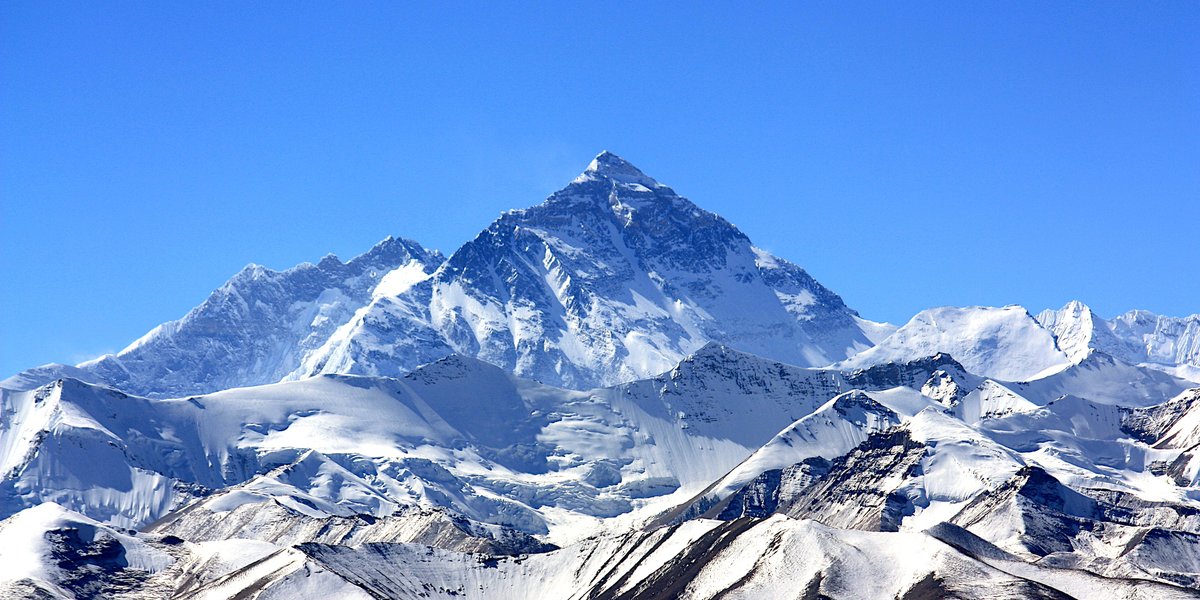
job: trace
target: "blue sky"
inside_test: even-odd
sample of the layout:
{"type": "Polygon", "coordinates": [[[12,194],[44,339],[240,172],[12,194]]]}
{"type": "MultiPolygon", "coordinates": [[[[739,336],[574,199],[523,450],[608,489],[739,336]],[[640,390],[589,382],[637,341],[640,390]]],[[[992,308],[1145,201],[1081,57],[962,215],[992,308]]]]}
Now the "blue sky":
{"type": "Polygon", "coordinates": [[[724,2],[684,8],[658,3],[438,3],[424,7],[355,3],[353,11],[316,3],[84,3],[4,2],[0,15],[0,376],[47,361],[72,362],[121,347],[160,322],[179,317],[249,261],[280,269],[333,252],[347,259],[392,233],[450,252],[506,209],[534,204],[574,177],[600,149],[613,150],[700,205],[728,217],[761,246],[802,265],[868,318],[901,322],[928,306],[1021,303],[1035,311],[1079,298],[1106,316],[1136,307],[1173,315],[1200,312],[1200,27],[1196,3],[781,3],[749,9],[724,2]]]}

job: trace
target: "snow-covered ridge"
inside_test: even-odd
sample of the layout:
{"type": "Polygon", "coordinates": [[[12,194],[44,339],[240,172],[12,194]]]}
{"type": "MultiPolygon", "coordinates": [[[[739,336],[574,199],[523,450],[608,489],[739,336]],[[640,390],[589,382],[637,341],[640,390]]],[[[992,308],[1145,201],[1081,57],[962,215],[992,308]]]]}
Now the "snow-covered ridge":
{"type": "Polygon", "coordinates": [[[906,361],[943,352],[955,357],[969,372],[1008,381],[1026,381],[1040,378],[1067,367],[1071,360],[1057,346],[1051,333],[1045,329],[1022,307],[1011,306],[1002,308],[980,307],[957,308],[946,307],[922,311],[874,347],[836,366],[845,369],[898,361],[906,361]]]}
{"type": "Polygon", "coordinates": [[[332,256],[279,273],[251,264],[182,319],[158,327],[117,354],[79,365],[34,368],[0,384],[0,524],[0,595],[49,597],[486,598],[803,597],[1194,597],[1200,593],[1200,400],[1196,316],[1177,319],[1135,311],[1107,321],[1079,302],[1034,317],[1022,306],[930,308],[900,327],[865,320],[799,267],[752,245],[746,234],[607,151],[570,184],[534,207],[507,212],[448,258],[392,237],[349,263],[332,256]]]}
{"type": "MultiPolygon", "coordinates": [[[[1005,503],[1004,488],[1032,464],[1072,489],[1099,487],[1122,496],[1115,507],[1136,506],[1173,541],[1189,534],[1193,521],[1166,518],[1193,509],[1191,467],[1185,448],[1151,448],[1155,436],[1177,440],[1190,418],[1191,402],[1182,397],[1154,409],[1130,409],[1070,397],[1044,403],[1023,398],[1004,383],[977,377],[947,354],[847,373],[794,367],[709,344],[660,377],[581,393],[538,384],[473,358],[451,355],[399,379],[329,376],[179,399],[148,400],[69,380],[28,392],[3,391],[4,480],[0,485],[8,514],[49,500],[121,525],[156,523],[148,541],[171,536],[235,553],[251,539],[255,560],[234,560],[238,565],[271,564],[281,592],[314,593],[287,574],[312,569],[337,575],[325,584],[406,597],[391,579],[414,567],[403,561],[379,571],[386,580],[361,579],[359,552],[412,557],[409,542],[500,555],[564,547],[535,561],[593,553],[589,531],[628,531],[609,550],[620,555],[639,536],[638,525],[707,494],[725,502],[673,514],[693,533],[672,542],[624,584],[608,578],[570,583],[581,588],[613,585],[628,592],[665,585],[675,564],[718,548],[705,532],[752,531],[757,521],[704,525],[686,520],[700,512],[722,518],[814,519],[836,540],[860,535],[845,528],[896,531],[908,537],[984,502],[1005,503]]],[[[1166,577],[1156,536],[1140,546],[1138,556],[1096,564],[1110,577],[1130,576],[1129,568],[1153,567],[1152,580],[1166,577]]],[[[1025,553],[1003,521],[974,518],[974,509],[960,524],[986,543],[1025,553]]],[[[426,575],[454,582],[477,573],[456,554],[424,551],[426,575]]],[[[518,570],[505,580],[486,579],[485,588],[493,597],[514,585],[528,595],[543,575],[518,570]]],[[[202,564],[190,545],[165,572],[175,577],[202,564]]],[[[1121,581],[1077,572],[1074,585],[1124,585],[1121,581]]],[[[1017,556],[995,550],[1007,567],[1041,573],[1017,556]]],[[[1106,513],[1087,517],[1133,528],[1133,521],[1106,513]]],[[[1109,548],[1121,539],[1103,535],[1078,539],[1109,548]]],[[[848,576],[842,566],[824,576],[848,576]]],[[[157,574],[137,574],[154,586],[157,574]]]]}
{"type": "MultiPolygon", "coordinates": [[[[1104,320],[1080,302],[1071,302],[1059,311],[1044,311],[1035,317],[1021,306],[991,307],[945,307],[923,310],[873,347],[837,364],[834,368],[851,369],[899,361],[909,361],[941,352],[951,355],[971,373],[1003,381],[1030,382],[1055,377],[1074,367],[1085,367],[1098,361],[1115,360],[1129,367],[1146,367],[1169,374],[1175,379],[1187,379],[1200,359],[1196,347],[1200,316],[1181,318],[1159,317],[1136,310],[1111,321],[1104,320]]],[[[1130,398],[1124,390],[1110,387],[1107,394],[1119,403],[1118,397],[1130,398]]],[[[1117,384],[1115,376],[1107,385],[1117,384]]]]}
{"type": "Polygon", "coordinates": [[[398,379],[329,376],[179,399],[149,400],[68,379],[27,393],[3,391],[2,462],[6,478],[0,485],[0,507],[9,514],[47,500],[122,526],[143,526],[213,491],[239,486],[234,507],[271,498],[314,518],[366,515],[382,519],[407,506],[445,508],[476,523],[497,525],[558,541],[606,518],[647,516],[688,499],[757,452],[723,487],[725,495],[761,472],[814,456],[832,459],[871,435],[931,407],[974,421],[1045,405],[1044,393],[1021,397],[1026,390],[972,376],[946,355],[848,373],[793,367],[710,343],[663,375],[614,387],[577,392],[526,381],[485,362],[455,354],[398,379]],[[286,467],[287,478],[269,474],[286,467]]]}
{"type": "Polygon", "coordinates": [[[1170,367],[1186,366],[1200,367],[1200,315],[1181,317],[1168,317],[1141,310],[1133,310],[1111,319],[1103,319],[1081,302],[1073,301],[1058,310],[1046,310],[1038,315],[1038,321],[1055,334],[1060,346],[1071,354],[1074,361],[1082,360],[1090,350],[1097,350],[1132,364],[1145,363],[1170,367]]]}
{"type": "Polygon", "coordinates": [[[305,263],[282,272],[250,264],[182,318],[160,325],[119,352],[74,366],[48,365],[19,374],[0,383],[8,389],[30,389],[64,376],[116,387],[138,395],[165,397],[212,392],[227,388],[276,382],[296,369],[307,354],[322,345],[330,335],[378,293],[402,289],[441,264],[442,256],[410,240],[388,237],[367,252],[345,263],[330,254],[316,264],[305,263]]]}
{"type": "MultiPolygon", "coordinates": [[[[202,498],[208,514],[224,514],[243,505],[275,502],[315,522],[332,518],[386,518],[412,507],[445,509],[475,525],[454,525],[479,537],[491,525],[556,542],[581,536],[604,519],[650,513],[679,502],[733,467],[790,422],[809,413],[843,385],[836,373],[792,367],[711,345],[665,375],[616,387],[577,392],[526,381],[473,357],[449,356],[398,379],[337,375],[174,399],[146,399],[69,379],[25,392],[0,390],[0,465],[6,475],[0,483],[0,510],[6,515],[48,501],[124,527],[142,527],[202,498]],[[218,489],[222,500],[205,499],[218,489]]],[[[257,526],[242,524],[229,530],[254,530],[257,526]]]]}
{"type": "Polygon", "coordinates": [[[822,366],[872,346],[890,327],[861,319],[837,296],[797,266],[752,246],[747,236],[719,216],[702,209],[611,152],[599,154],[579,177],[537,206],[508,212],[446,259],[410,241],[391,238],[346,264],[332,256],[279,273],[251,264],[182,319],[160,325],[121,352],[73,367],[50,364],[4,380],[3,387],[28,390],[64,375],[150,397],[169,397],[330,373],[396,376],[452,353],[474,356],[528,378],[577,389],[627,382],[661,373],[710,341],[801,366],[822,366]]]}

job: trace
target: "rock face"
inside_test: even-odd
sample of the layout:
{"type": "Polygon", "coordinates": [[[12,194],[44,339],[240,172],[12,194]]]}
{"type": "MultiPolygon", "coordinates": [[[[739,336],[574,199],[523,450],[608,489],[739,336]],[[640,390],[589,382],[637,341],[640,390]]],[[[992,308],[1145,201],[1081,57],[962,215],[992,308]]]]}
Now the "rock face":
{"type": "Polygon", "coordinates": [[[1200,523],[1200,510],[1193,506],[1172,503],[1148,502],[1128,493],[1099,489],[1073,490],[1040,468],[1034,466],[1024,468],[1003,486],[977,497],[950,522],[994,540],[1006,550],[1035,559],[1048,566],[1080,569],[1111,576],[1144,576],[1193,588],[1200,587],[1200,558],[1194,550],[1200,539],[1196,532],[1200,523]]]}
{"type": "Polygon", "coordinates": [[[816,482],[806,487],[804,492],[787,499],[777,510],[796,518],[811,518],[835,527],[873,531],[897,531],[904,517],[912,514],[911,500],[880,485],[889,478],[907,479],[920,474],[925,448],[910,437],[907,431],[898,431],[874,435],[850,453],[834,462],[827,473],[816,482]]]}
{"type": "Polygon", "coordinates": [[[623,382],[663,372],[710,341],[798,366],[824,365],[871,346],[864,323],[834,294],[798,267],[755,248],[743,233],[721,217],[702,209],[607,151],[595,158],[584,173],[536,207],[508,212],[452,255],[431,277],[401,295],[380,298],[305,363],[300,375],[330,372],[394,375],[450,352],[474,356],[528,378],[577,389],[623,382]]]}

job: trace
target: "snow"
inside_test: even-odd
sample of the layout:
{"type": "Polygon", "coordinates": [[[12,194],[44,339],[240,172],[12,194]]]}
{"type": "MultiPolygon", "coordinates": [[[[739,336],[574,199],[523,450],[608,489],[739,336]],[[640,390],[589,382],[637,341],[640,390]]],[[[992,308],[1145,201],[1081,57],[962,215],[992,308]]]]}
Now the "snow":
{"type": "Polygon", "coordinates": [[[104,519],[130,526],[145,525],[190,500],[179,484],[196,484],[216,488],[245,484],[208,505],[210,512],[224,514],[270,499],[310,518],[358,513],[385,516],[408,504],[451,508],[476,521],[514,527],[564,544],[603,527],[599,519],[623,516],[634,521],[676,504],[727,472],[793,420],[813,412],[840,383],[825,371],[794,368],[712,346],[664,376],[613,388],[578,393],[522,380],[478,360],[455,356],[427,366],[402,379],[327,376],[180,399],[146,400],[71,381],[35,392],[3,392],[29,433],[4,436],[6,465],[21,470],[30,491],[12,509],[50,497],[104,519]],[[39,443],[36,433],[53,422],[51,437],[39,443]],[[724,379],[726,371],[745,379],[724,379]],[[39,393],[54,401],[36,402],[39,393]]]}
{"type": "Polygon", "coordinates": [[[242,490],[236,490],[231,492],[224,494],[214,502],[211,502],[206,505],[208,509],[214,512],[229,512],[241,506],[249,504],[255,504],[266,500],[266,498],[257,494],[242,490]]]}
{"type": "Polygon", "coordinates": [[[955,409],[956,415],[969,424],[979,424],[983,419],[1002,417],[1013,413],[1035,411],[1039,405],[1022,396],[1000,383],[990,380],[985,380],[978,387],[967,394],[955,409]]]}
{"type": "Polygon", "coordinates": [[[573,182],[536,207],[506,213],[448,258],[393,237],[348,263],[331,256],[281,272],[250,264],[183,318],[160,325],[119,352],[74,366],[46,364],[0,382],[0,588],[26,578],[53,594],[71,597],[82,567],[59,560],[66,538],[46,533],[76,530],[84,544],[115,540],[128,565],[103,564],[97,577],[135,570],[146,597],[186,580],[190,597],[561,597],[564,590],[710,598],[824,594],[833,597],[890,597],[939,593],[973,596],[1046,593],[1034,581],[1077,596],[1169,597],[1179,590],[1153,581],[1200,587],[1199,411],[1193,405],[1200,374],[1200,316],[1166,317],[1138,310],[1106,320],[1077,300],[1034,317],[1022,307],[944,307],[922,311],[901,327],[862,318],[799,267],[756,246],[731,223],[700,208],[612,153],[604,152],[573,182]],[[901,529],[890,533],[859,531],[776,515],[760,520],[710,521],[726,505],[759,515],[777,511],[852,528],[901,529]],[[1056,549],[1044,556],[1030,547],[1030,538],[1056,549]],[[787,494],[813,504],[786,507],[787,494]],[[168,545],[166,532],[189,541],[168,545]]]}
{"type": "Polygon", "coordinates": [[[372,596],[357,586],[317,566],[306,564],[286,576],[256,597],[260,600],[293,600],[297,598],[326,598],[342,600],[372,600],[372,596]]]}
{"type": "Polygon", "coordinates": [[[81,543],[87,544],[102,538],[115,539],[121,546],[126,568],[149,573],[156,573],[169,567],[175,560],[169,555],[150,546],[136,536],[123,533],[51,502],[47,502],[24,510],[0,522],[0,584],[26,579],[30,579],[54,589],[65,575],[64,570],[69,567],[53,559],[51,553],[54,549],[47,533],[72,530],[78,534],[81,543]]]}
{"type": "Polygon", "coordinates": [[[1047,310],[1038,315],[1038,320],[1054,333],[1060,347],[1067,351],[1075,361],[1083,360],[1094,349],[1129,363],[1145,363],[1167,369],[1183,368],[1177,375],[1186,378],[1191,369],[1200,366],[1200,314],[1180,318],[1159,316],[1147,311],[1134,310],[1109,320],[1101,318],[1082,302],[1072,301],[1059,310],[1047,310]]]}
{"type": "Polygon", "coordinates": [[[1082,397],[1099,403],[1127,406],[1148,406],[1165,402],[1193,384],[1158,370],[1135,366],[1116,359],[1099,351],[1091,350],[1088,355],[1077,363],[1053,374],[1027,383],[1008,384],[1009,388],[1036,403],[1044,404],[1060,397],[1069,395],[1082,397]]]}
{"type": "Polygon", "coordinates": [[[866,440],[869,435],[899,424],[901,420],[899,415],[862,393],[854,391],[836,397],[814,412],[789,426],[705,491],[705,496],[715,500],[722,499],[735,492],[759,474],[798,463],[810,457],[835,458],[844,454],[866,440]]]}
{"type": "MultiPolygon", "coordinates": [[[[252,589],[255,582],[297,571],[304,566],[305,557],[300,551],[273,549],[270,553],[245,565],[227,577],[222,578],[205,587],[196,597],[205,600],[223,600],[236,597],[246,588],[252,589]]],[[[315,583],[319,586],[310,593],[327,590],[330,586],[327,581],[318,579],[315,583]]],[[[363,598],[365,594],[360,594],[347,596],[353,598],[363,598]]],[[[334,589],[349,590],[350,585],[334,589]]],[[[239,562],[244,562],[244,557],[238,556],[239,562]]],[[[305,591],[306,596],[311,592],[305,591]]]]}
{"type": "Polygon", "coordinates": [[[413,260],[385,274],[379,281],[372,292],[373,297],[388,296],[396,296],[405,292],[417,283],[428,278],[428,267],[420,261],[413,260]]]}
{"type": "Polygon", "coordinates": [[[1196,366],[1190,364],[1170,366],[1150,363],[1141,363],[1137,366],[1158,370],[1176,377],[1193,383],[1200,384],[1200,366],[1196,366]]]}
{"type": "Polygon", "coordinates": [[[47,560],[50,549],[47,541],[44,536],[46,531],[61,528],[68,525],[64,518],[66,511],[52,503],[46,503],[17,514],[0,523],[0,564],[5,565],[0,571],[0,581],[14,581],[27,578],[49,582],[55,579],[56,574],[52,572],[47,560]]]}
{"type": "Polygon", "coordinates": [[[584,175],[537,207],[506,213],[452,256],[426,280],[418,281],[400,294],[377,297],[303,361],[293,377],[339,372],[394,376],[451,353],[470,355],[539,381],[580,390],[650,377],[665,370],[710,341],[725,343],[744,351],[802,366],[825,365],[871,346],[866,330],[877,337],[889,327],[860,320],[839,299],[798,267],[753,247],[743,234],[723,219],[700,209],[614,155],[602,153],[584,175]]]}
{"type": "MultiPolygon", "coordinates": [[[[931,448],[922,464],[921,484],[929,502],[961,503],[988,489],[994,489],[1010,478],[1025,464],[1020,455],[996,442],[959,420],[929,407],[904,424],[916,440],[931,448]]],[[[911,527],[921,527],[916,523],[905,523],[911,527]]]]}
{"type": "Polygon", "coordinates": [[[889,323],[872,321],[856,316],[854,319],[870,342],[871,346],[877,345],[890,336],[898,329],[898,326],[889,323]]]}
{"type": "Polygon", "coordinates": [[[903,417],[912,417],[929,409],[941,412],[946,408],[930,398],[913,389],[904,387],[897,387],[887,390],[874,391],[869,394],[872,399],[903,417]]]}
{"type": "Polygon", "coordinates": [[[922,311],[877,345],[837,365],[841,369],[861,368],[889,362],[902,362],[930,356],[942,352],[954,357],[971,373],[1007,381],[1027,381],[1047,376],[1068,367],[1072,362],[1057,346],[1051,333],[1043,328],[1025,309],[1017,305],[1002,308],[980,307],[946,307],[922,311]]]}
{"type": "MultiPolygon", "coordinates": [[[[1156,443],[1156,447],[1168,447],[1188,449],[1200,443],[1200,407],[1189,406],[1182,414],[1176,413],[1172,415],[1175,419],[1161,435],[1156,443]]],[[[1180,394],[1180,396],[1171,401],[1177,402],[1196,397],[1200,393],[1200,389],[1193,389],[1180,394]]]]}

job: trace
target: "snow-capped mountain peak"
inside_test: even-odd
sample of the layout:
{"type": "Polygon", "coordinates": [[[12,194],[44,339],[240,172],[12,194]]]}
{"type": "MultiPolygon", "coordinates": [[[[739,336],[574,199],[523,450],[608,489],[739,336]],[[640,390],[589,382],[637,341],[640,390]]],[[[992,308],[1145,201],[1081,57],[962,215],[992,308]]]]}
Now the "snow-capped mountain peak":
{"type": "Polygon", "coordinates": [[[1060,349],[1075,363],[1083,361],[1094,348],[1130,362],[1141,362],[1134,359],[1130,348],[1113,334],[1108,323],[1083,302],[1072,300],[1058,310],[1045,310],[1036,317],[1038,321],[1053,334],[1060,349]]]}
{"type": "Polygon", "coordinates": [[[836,296],[795,265],[753,247],[748,237],[720,216],[704,210],[614,154],[606,152],[596,157],[582,175],[535,207],[507,212],[452,255],[430,278],[395,296],[376,299],[307,360],[295,376],[340,372],[394,376],[452,352],[473,356],[539,381],[581,389],[630,381],[664,372],[710,340],[747,352],[801,366],[824,365],[871,346],[865,323],[836,296]]]}
{"type": "Polygon", "coordinates": [[[607,150],[595,157],[580,176],[536,206],[507,212],[446,259],[408,240],[390,237],[348,263],[332,255],[279,272],[252,263],[184,317],[157,327],[118,354],[80,365],[76,371],[49,365],[7,380],[8,387],[28,389],[65,375],[151,397],[183,395],[331,373],[397,376],[452,353],[475,357],[527,378],[578,389],[626,382],[668,371],[687,355],[710,342],[799,366],[823,366],[872,346],[881,325],[867,322],[798,266],[753,246],[749,238],[725,219],[698,206],[607,150]]]}
{"type": "Polygon", "coordinates": [[[1200,315],[1181,317],[1166,317],[1142,310],[1133,310],[1112,319],[1104,319],[1082,302],[1072,300],[1059,310],[1045,310],[1036,319],[1054,334],[1058,345],[1076,364],[1085,359],[1091,350],[1097,350],[1132,364],[1144,363],[1168,370],[1182,376],[1196,372],[1195,367],[1200,367],[1200,315]]]}
{"type": "Polygon", "coordinates": [[[890,362],[903,362],[943,352],[950,354],[971,373],[1011,381],[1022,381],[1040,378],[1065,368],[1071,363],[1066,355],[1056,344],[1053,336],[1021,306],[999,307],[943,307],[921,311],[897,331],[874,347],[842,363],[841,368],[858,368],[890,362]]]}
{"type": "Polygon", "coordinates": [[[575,179],[572,183],[580,183],[585,181],[608,180],[624,184],[635,184],[651,188],[660,187],[661,185],[632,164],[615,154],[605,150],[596,156],[589,164],[583,173],[575,179]]]}
{"type": "Polygon", "coordinates": [[[307,262],[279,272],[251,262],[212,293],[204,302],[179,319],[159,325],[116,354],[103,356],[71,368],[49,365],[14,376],[3,383],[11,389],[30,389],[64,376],[109,385],[140,395],[159,397],[204,393],[227,388],[276,382],[297,368],[308,353],[322,345],[338,328],[374,297],[378,288],[403,288],[392,272],[401,271],[411,281],[425,276],[445,260],[442,255],[413,241],[390,236],[346,263],[329,253],[315,264],[307,262]]]}

